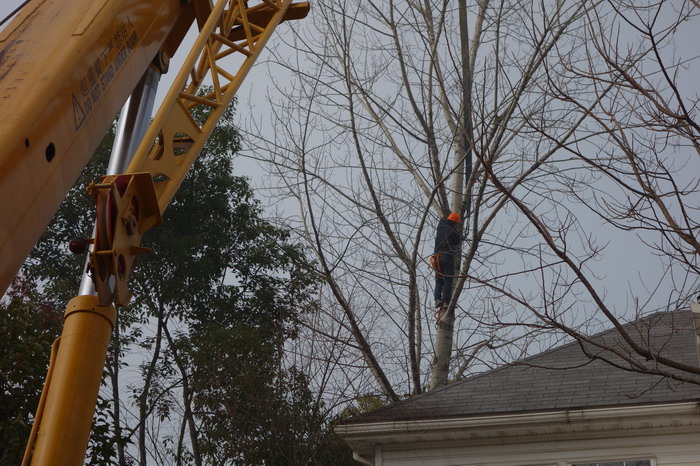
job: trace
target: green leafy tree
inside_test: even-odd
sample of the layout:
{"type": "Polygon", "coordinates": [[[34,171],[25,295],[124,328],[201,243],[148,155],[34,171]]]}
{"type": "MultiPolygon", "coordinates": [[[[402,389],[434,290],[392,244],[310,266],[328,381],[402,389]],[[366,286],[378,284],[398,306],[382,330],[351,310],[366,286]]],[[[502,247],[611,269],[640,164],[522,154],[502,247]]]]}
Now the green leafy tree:
{"type": "MultiPolygon", "coordinates": [[[[227,112],[164,214],[165,225],[147,233],[144,244],[154,252],[140,257],[131,281],[134,298],[129,306],[119,309],[118,322],[112,341],[86,461],[92,464],[173,464],[235,463],[258,464],[319,463],[350,461],[350,450],[334,437],[320,399],[311,393],[306,375],[284,364],[284,343],[296,337],[299,315],[316,305],[317,280],[301,246],[290,241],[289,230],[266,220],[245,178],[233,176],[233,156],[239,148],[239,136],[233,125],[233,110],[227,112]],[[125,364],[136,355],[143,361],[135,370],[125,364]],[[140,377],[126,377],[123,370],[138,371],[140,377]]],[[[62,206],[24,268],[35,283],[43,283],[41,302],[64,304],[77,290],[85,258],[69,254],[66,243],[73,237],[91,235],[93,203],[83,188],[103,173],[114,133],[110,133],[62,206]]]]}
{"type": "MultiPolygon", "coordinates": [[[[249,464],[309,464],[326,447],[331,432],[304,375],[294,369],[284,370],[283,363],[285,341],[297,337],[298,316],[316,305],[316,277],[301,247],[291,242],[289,230],[266,221],[246,179],[233,176],[232,156],[238,148],[238,136],[231,123],[232,113],[228,113],[197,161],[165,214],[165,227],[154,230],[148,237],[147,244],[156,253],[143,258],[134,278],[135,304],[148,308],[161,324],[162,333],[168,344],[162,359],[173,361],[178,370],[170,375],[173,382],[179,382],[190,441],[190,451],[186,451],[179,438],[173,453],[179,462],[191,454],[194,463],[226,464],[234,461],[249,464]]],[[[342,446],[333,456],[350,458],[349,448],[342,446]]],[[[164,387],[169,381],[154,378],[153,383],[164,387]]],[[[153,396],[162,398],[158,390],[150,390],[153,396]]]]}
{"type": "Polygon", "coordinates": [[[61,312],[51,306],[37,306],[32,299],[32,288],[30,282],[20,276],[15,282],[5,298],[4,302],[0,302],[0,465],[15,465],[20,464],[29,436],[34,414],[42,389],[45,375],[48,367],[51,345],[60,332],[61,312]]]}

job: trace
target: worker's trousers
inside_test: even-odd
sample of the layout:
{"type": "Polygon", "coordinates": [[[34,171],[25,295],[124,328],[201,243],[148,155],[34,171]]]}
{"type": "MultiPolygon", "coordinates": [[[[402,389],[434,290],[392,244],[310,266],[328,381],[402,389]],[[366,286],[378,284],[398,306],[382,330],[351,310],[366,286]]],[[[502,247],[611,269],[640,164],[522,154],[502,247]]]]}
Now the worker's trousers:
{"type": "Polygon", "coordinates": [[[435,282],[434,297],[436,301],[441,301],[445,303],[448,303],[450,299],[452,290],[455,264],[454,255],[443,253],[439,253],[438,259],[439,265],[435,272],[435,282]]]}

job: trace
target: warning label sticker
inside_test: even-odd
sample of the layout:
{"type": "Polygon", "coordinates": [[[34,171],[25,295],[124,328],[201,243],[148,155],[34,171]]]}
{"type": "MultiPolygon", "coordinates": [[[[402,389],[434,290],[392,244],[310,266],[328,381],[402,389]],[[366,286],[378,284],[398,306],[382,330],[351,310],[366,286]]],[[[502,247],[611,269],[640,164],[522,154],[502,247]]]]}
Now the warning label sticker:
{"type": "Polygon", "coordinates": [[[73,93],[72,100],[73,110],[76,130],[80,128],[86,119],[86,115],[84,110],[81,105],[80,101],[76,97],[73,93]]]}
{"type": "Polygon", "coordinates": [[[72,94],[75,127],[76,131],[80,129],[87,117],[98,102],[135,46],[138,41],[136,30],[127,17],[127,22],[119,24],[108,40],[106,45],[90,65],[87,71],[80,79],[80,95],[72,94]]]}

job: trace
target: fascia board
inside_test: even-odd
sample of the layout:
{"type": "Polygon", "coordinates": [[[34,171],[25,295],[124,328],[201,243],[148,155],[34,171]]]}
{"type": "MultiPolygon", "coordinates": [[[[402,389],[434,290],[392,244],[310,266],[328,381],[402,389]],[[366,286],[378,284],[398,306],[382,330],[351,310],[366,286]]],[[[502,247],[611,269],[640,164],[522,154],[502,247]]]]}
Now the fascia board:
{"type": "Polygon", "coordinates": [[[469,437],[475,432],[482,436],[488,431],[495,431],[509,435],[521,435],[539,428],[545,431],[551,431],[562,426],[569,426],[569,430],[576,431],[578,426],[582,428],[595,424],[602,424],[640,421],[651,422],[655,419],[667,419],[671,417],[687,418],[688,424],[700,422],[700,405],[696,402],[685,402],[681,403],[620,407],[528,413],[524,414],[487,416],[446,419],[380,422],[336,426],[335,431],[348,442],[359,442],[373,444],[385,443],[389,439],[400,435],[403,442],[415,440],[424,440],[428,437],[443,438],[469,437]]]}

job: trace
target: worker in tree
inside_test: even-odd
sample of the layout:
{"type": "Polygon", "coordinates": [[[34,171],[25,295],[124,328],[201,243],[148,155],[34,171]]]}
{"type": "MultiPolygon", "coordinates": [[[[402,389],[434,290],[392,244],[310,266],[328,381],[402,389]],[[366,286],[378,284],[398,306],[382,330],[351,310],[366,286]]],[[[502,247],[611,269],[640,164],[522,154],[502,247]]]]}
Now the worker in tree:
{"type": "Polygon", "coordinates": [[[442,218],[438,224],[436,231],[434,255],[431,258],[431,263],[435,272],[436,283],[435,284],[434,295],[438,312],[436,316],[439,321],[438,313],[442,312],[449,302],[451,296],[455,265],[455,255],[462,239],[460,232],[461,216],[456,212],[451,212],[447,218],[442,218]]]}

